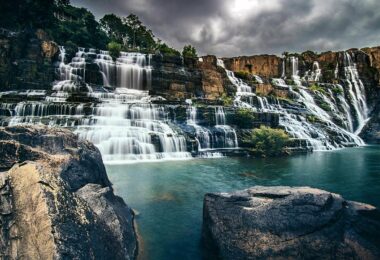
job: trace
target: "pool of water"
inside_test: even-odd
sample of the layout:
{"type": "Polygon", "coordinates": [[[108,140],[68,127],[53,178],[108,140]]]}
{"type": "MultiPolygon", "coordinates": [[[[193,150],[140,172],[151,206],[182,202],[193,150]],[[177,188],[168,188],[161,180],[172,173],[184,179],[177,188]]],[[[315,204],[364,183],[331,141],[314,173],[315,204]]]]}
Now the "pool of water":
{"type": "Polygon", "coordinates": [[[140,259],[202,259],[202,253],[200,242],[202,219],[202,207],[204,194],[208,192],[226,192],[250,187],[254,185],[282,185],[311,186],[342,194],[345,198],[380,206],[380,146],[370,146],[361,148],[353,148],[330,152],[316,152],[312,154],[285,158],[250,159],[242,158],[199,159],[184,161],[122,165],[108,165],[107,170],[109,177],[113,183],[116,193],[138,212],[137,221],[139,234],[142,238],[140,259]]]}

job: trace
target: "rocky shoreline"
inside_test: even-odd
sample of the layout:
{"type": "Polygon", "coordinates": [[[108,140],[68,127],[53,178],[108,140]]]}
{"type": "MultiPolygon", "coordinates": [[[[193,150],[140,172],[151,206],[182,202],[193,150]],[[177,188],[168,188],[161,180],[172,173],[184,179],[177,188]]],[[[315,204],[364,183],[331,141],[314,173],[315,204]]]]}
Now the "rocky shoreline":
{"type": "Polygon", "coordinates": [[[28,127],[21,126],[0,128],[0,149],[2,153],[0,160],[0,167],[4,172],[0,174],[0,224],[0,258],[13,259],[23,258],[38,259],[104,259],[108,258],[117,259],[132,259],[136,257],[138,248],[136,234],[134,226],[134,213],[122,199],[114,194],[111,183],[108,178],[98,149],[92,144],[86,141],[79,141],[77,136],[68,130],[38,126],[28,127]]]}
{"type": "Polygon", "coordinates": [[[214,193],[205,195],[203,213],[203,243],[222,259],[362,259],[380,259],[380,241],[378,235],[378,231],[380,227],[380,212],[374,206],[346,200],[339,195],[325,191],[308,187],[287,187],[283,186],[269,187],[256,186],[245,190],[229,193],[214,193]]]}

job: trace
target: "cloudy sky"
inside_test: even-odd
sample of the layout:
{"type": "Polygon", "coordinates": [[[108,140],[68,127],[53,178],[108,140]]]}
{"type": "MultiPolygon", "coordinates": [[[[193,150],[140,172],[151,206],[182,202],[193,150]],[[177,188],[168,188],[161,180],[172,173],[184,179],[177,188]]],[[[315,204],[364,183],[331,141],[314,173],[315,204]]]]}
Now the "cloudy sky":
{"type": "Polygon", "coordinates": [[[178,49],[189,43],[195,46],[200,54],[214,54],[225,57],[232,56],[269,53],[280,54],[284,51],[302,51],[310,49],[317,51],[346,49],[352,47],[380,46],[380,0],[71,0],[73,5],[85,7],[93,12],[99,20],[106,13],[114,13],[120,16],[126,16],[130,13],[137,14],[146,25],[153,30],[156,36],[178,49]]]}

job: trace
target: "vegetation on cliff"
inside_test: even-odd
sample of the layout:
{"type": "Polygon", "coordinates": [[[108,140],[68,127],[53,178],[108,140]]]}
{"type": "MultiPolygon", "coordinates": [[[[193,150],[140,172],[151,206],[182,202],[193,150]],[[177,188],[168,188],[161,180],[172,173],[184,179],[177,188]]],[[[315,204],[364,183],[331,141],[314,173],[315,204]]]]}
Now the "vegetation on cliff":
{"type": "MultiPolygon", "coordinates": [[[[37,30],[41,29],[46,32],[49,39],[54,41],[60,45],[71,47],[74,49],[79,46],[102,49],[106,49],[109,44],[114,48],[118,43],[121,51],[135,51],[151,53],[158,51],[167,55],[174,55],[179,56],[180,52],[170,47],[155,36],[151,30],[144,25],[137,15],[131,14],[126,17],[120,17],[114,14],[107,14],[98,22],[93,14],[85,8],[80,8],[70,5],[70,0],[48,0],[44,1],[40,0],[33,1],[27,0],[16,0],[16,2],[5,2],[2,7],[2,14],[0,18],[0,23],[2,27],[10,31],[28,33],[32,38],[37,30]]],[[[189,45],[185,45],[183,55],[186,56],[197,57],[195,48],[189,45]]]]}

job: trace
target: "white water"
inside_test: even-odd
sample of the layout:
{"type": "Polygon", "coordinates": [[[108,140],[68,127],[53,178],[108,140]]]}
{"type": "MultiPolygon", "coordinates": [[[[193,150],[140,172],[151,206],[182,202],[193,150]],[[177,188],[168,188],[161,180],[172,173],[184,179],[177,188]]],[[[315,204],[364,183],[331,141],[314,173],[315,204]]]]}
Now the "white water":
{"type": "MultiPolygon", "coordinates": [[[[299,76],[298,61],[298,57],[289,57],[289,61],[291,68],[291,73],[292,79],[299,92],[297,93],[292,90],[292,86],[288,86],[284,79],[272,78],[272,84],[279,87],[288,88],[290,93],[297,97],[299,103],[303,104],[310,117],[317,118],[324,126],[322,127],[309,121],[303,113],[298,113],[282,107],[279,100],[275,99],[271,102],[265,97],[256,96],[252,91],[246,91],[251,96],[255,96],[258,102],[258,107],[256,107],[250,102],[242,102],[241,97],[244,93],[242,86],[247,85],[237,80],[232,71],[225,70],[231,82],[237,87],[236,100],[235,105],[265,112],[279,113],[280,117],[280,124],[292,137],[307,140],[314,150],[332,150],[352,145],[364,145],[364,142],[353,131],[353,121],[349,105],[343,94],[338,94],[337,97],[343,110],[343,114],[348,117],[345,123],[347,130],[335,124],[332,120],[331,116],[317,104],[307,88],[302,86],[301,76],[299,76]],[[336,137],[335,139],[330,138],[331,133],[335,133],[336,137]]],[[[366,111],[363,107],[359,109],[360,104],[363,104],[364,86],[363,88],[356,70],[351,66],[345,70],[351,75],[350,80],[351,88],[357,89],[356,93],[360,93],[360,98],[356,96],[356,100],[362,100],[356,105],[359,111],[366,111]]],[[[332,112],[341,113],[335,103],[337,102],[334,98],[331,92],[328,98],[323,93],[319,93],[320,97],[330,108],[332,112]]],[[[314,62],[312,71],[308,76],[310,81],[319,81],[322,75],[318,62],[314,62]]],[[[284,58],[282,74],[285,78],[285,60],[284,58]]],[[[222,60],[217,63],[223,67],[222,60]]]]}
{"type": "MultiPolygon", "coordinates": [[[[223,107],[219,106],[215,107],[215,123],[216,123],[214,127],[208,127],[202,126],[198,124],[197,115],[197,108],[194,106],[189,106],[187,111],[188,117],[187,121],[187,125],[194,127],[195,132],[198,143],[198,151],[206,151],[238,148],[238,144],[236,132],[232,127],[226,124],[226,120],[224,111],[223,107]]],[[[213,157],[212,153],[202,153],[208,157],[213,157]]]]}

